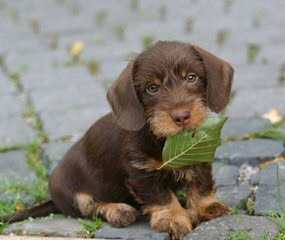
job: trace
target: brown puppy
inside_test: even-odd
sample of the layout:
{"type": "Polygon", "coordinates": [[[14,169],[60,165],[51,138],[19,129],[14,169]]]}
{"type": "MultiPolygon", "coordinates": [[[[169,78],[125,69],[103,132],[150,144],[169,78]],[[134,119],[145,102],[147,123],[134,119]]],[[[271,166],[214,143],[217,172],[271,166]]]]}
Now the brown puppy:
{"type": "Polygon", "coordinates": [[[169,232],[175,238],[179,238],[192,230],[192,226],[202,221],[214,218],[227,213],[228,208],[216,198],[210,164],[198,164],[176,170],[164,168],[157,170],[162,160],[162,150],[166,137],[174,134],[184,128],[190,129],[197,127],[210,111],[219,112],[228,104],[232,84],[233,70],[230,65],[206,51],[196,46],[177,42],[159,42],[152,47],[142,53],[129,63],[118,79],[109,90],[107,96],[113,111],[100,119],[88,130],[84,137],[69,150],[50,178],[49,187],[52,200],[38,207],[14,215],[10,220],[14,221],[29,216],[40,216],[52,211],[58,211],[74,217],[91,217],[95,215],[101,216],[112,225],[118,227],[127,226],[135,221],[138,213],[135,207],[141,206],[144,214],[149,215],[151,227],[155,230],[169,232]],[[181,205],[176,196],[177,190],[186,189],[188,196],[185,206],[181,205]]]}

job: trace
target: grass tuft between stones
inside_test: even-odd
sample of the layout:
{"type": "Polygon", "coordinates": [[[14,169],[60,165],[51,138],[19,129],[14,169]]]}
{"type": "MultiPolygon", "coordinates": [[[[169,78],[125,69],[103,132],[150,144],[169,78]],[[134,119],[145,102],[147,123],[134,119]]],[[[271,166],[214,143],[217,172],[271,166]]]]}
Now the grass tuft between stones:
{"type": "Polygon", "coordinates": [[[96,231],[102,227],[103,226],[103,222],[101,218],[95,217],[92,221],[88,220],[86,220],[80,219],[79,222],[82,226],[83,227],[83,231],[79,234],[82,235],[83,237],[90,238],[94,238],[96,235],[96,231]]]}
{"type": "Polygon", "coordinates": [[[144,49],[146,49],[152,46],[154,42],[154,38],[150,35],[148,35],[144,37],[143,38],[142,40],[144,49]]]}
{"type": "Polygon", "coordinates": [[[6,153],[7,152],[19,150],[23,148],[23,146],[19,145],[15,145],[17,146],[10,146],[4,147],[0,147],[0,153],[6,153]]]}
{"type": "Polygon", "coordinates": [[[285,133],[280,127],[282,126],[283,122],[282,120],[282,123],[278,124],[274,124],[266,126],[265,127],[263,130],[254,132],[251,132],[247,134],[242,136],[227,137],[223,140],[227,141],[246,140],[251,140],[261,138],[274,140],[279,141],[283,141],[285,144],[285,133]]]}
{"type": "Polygon", "coordinates": [[[239,231],[235,233],[233,233],[228,235],[226,239],[229,240],[250,240],[252,239],[247,232],[243,231],[239,231]]]}
{"type": "Polygon", "coordinates": [[[9,74],[9,79],[13,82],[14,82],[15,85],[18,91],[21,92],[23,91],[23,87],[21,82],[20,79],[21,78],[20,73],[17,72],[13,72],[9,74]]]}
{"type": "MultiPolygon", "coordinates": [[[[279,235],[273,238],[273,240],[285,240],[285,210],[284,212],[278,213],[273,214],[274,219],[277,223],[279,227],[279,231],[280,231],[279,235]]],[[[269,240],[269,238],[267,239],[269,240]]]]}
{"type": "Polygon", "coordinates": [[[31,96],[26,96],[26,101],[25,108],[23,114],[24,118],[30,123],[36,132],[38,141],[42,142],[40,143],[45,143],[49,141],[47,133],[44,130],[43,123],[39,116],[36,112],[34,105],[30,97],[31,96]]]}

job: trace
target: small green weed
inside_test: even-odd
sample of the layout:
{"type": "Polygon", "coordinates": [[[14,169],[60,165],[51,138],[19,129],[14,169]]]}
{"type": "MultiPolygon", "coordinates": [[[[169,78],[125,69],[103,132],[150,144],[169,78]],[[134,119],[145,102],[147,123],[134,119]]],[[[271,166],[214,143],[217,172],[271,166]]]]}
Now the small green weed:
{"type": "Polygon", "coordinates": [[[94,59],[92,60],[90,60],[86,62],[86,65],[89,71],[92,75],[97,75],[100,69],[100,65],[99,62],[94,59]]]}
{"type": "Polygon", "coordinates": [[[248,198],[248,201],[247,199],[245,206],[246,204],[246,209],[249,215],[253,215],[254,211],[255,203],[253,199],[252,198],[248,198]]]}
{"type": "Polygon", "coordinates": [[[133,11],[139,11],[140,7],[140,3],[139,0],[131,0],[130,3],[130,9],[133,11]]]}
{"type": "Polygon", "coordinates": [[[123,24],[119,24],[121,25],[117,25],[114,30],[115,30],[115,33],[117,37],[120,41],[123,41],[125,38],[125,32],[126,26],[123,24]]]}
{"type": "Polygon", "coordinates": [[[39,34],[40,32],[40,24],[38,20],[34,19],[32,19],[31,21],[30,19],[30,23],[29,21],[30,26],[35,34],[39,34]]]}
{"type": "Polygon", "coordinates": [[[234,0],[224,0],[224,11],[225,13],[229,13],[232,7],[234,0]]]}
{"type": "Polygon", "coordinates": [[[13,72],[9,74],[9,79],[13,82],[14,82],[15,85],[18,91],[21,92],[23,91],[23,87],[21,82],[20,79],[20,73],[16,72],[13,72]]]}
{"type": "Polygon", "coordinates": [[[285,134],[282,130],[277,128],[278,127],[271,127],[262,131],[252,133],[247,136],[247,137],[251,139],[260,138],[267,138],[275,140],[277,140],[285,142],[285,134]]]}
{"type": "Polygon", "coordinates": [[[80,219],[79,221],[82,226],[84,229],[82,233],[83,236],[89,238],[94,238],[96,235],[96,231],[102,227],[103,223],[103,222],[100,218],[96,217],[92,220],[93,221],[80,219]]]}
{"type": "Polygon", "coordinates": [[[3,234],[3,230],[8,226],[8,224],[0,221],[0,235],[2,235],[3,234]]]}
{"type": "Polygon", "coordinates": [[[279,80],[280,84],[284,84],[285,82],[285,64],[283,64],[280,69],[280,71],[279,80]]]}
{"type": "Polygon", "coordinates": [[[194,23],[195,21],[193,17],[189,17],[185,20],[185,24],[184,28],[186,33],[189,34],[193,32],[194,27],[194,23]]]}
{"type": "Polygon", "coordinates": [[[30,97],[28,96],[27,95],[26,100],[25,108],[23,114],[23,115],[27,120],[29,123],[30,121],[37,134],[37,138],[40,143],[44,143],[48,142],[48,135],[44,131],[43,123],[38,115],[35,110],[34,105],[30,97]]]}
{"type": "Polygon", "coordinates": [[[219,47],[223,47],[229,39],[230,35],[230,31],[228,30],[220,30],[222,31],[218,31],[217,36],[217,40],[216,40],[219,47]]]}
{"type": "Polygon", "coordinates": [[[37,176],[42,179],[46,179],[47,177],[47,171],[43,164],[42,165],[41,156],[41,145],[39,141],[35,140],[34,142],[30,144],[25,147],[27,157],[29,166],[35,171],[37,176]]]}
{"type": "Polygon", "coordinates": [[[0,153],[6,153],[6,152],[19,150],[23,148],[23,146],[19,145],[17,146],[12,146],[4,147],[0,147],[0,153]]]}
{"type": "Polygon", "coordinates": [[[250,43],[252,44],[248,44],[247,50],[247,54],[248,62],[251,63],[255,62],[256,59],[260,52],[261,48],[258,44],[250,43]]]}
{"type": "Polygon", "coordinates": [[[0,69],[5,69],[6,66],[5,61],[5,56],[4,55],[0,55],[0,69]]]}
{"type": "Polygon", "coordinates": [[[240,212],[242,212],[240,208],[236,207],[232,207],[234,208],[230,208],[230,210],[229,214],[232,215],[237,215],[242,213],[240,212]]]}
{"type": "Polygon", "coordinates": [[[149,35],[144,37],[143,38],[142,42],[143,40],[143,46],[145,49],[151,47],[153,45],[154,39],[152,36],[149,35]]]}
{"type": "Polygon", "coordinates": [[[103,26],[107,18],[108,14],[109,13],[105,10],[101,10],[96,14],[95,21],[97,26],[103,26]]]}
{"type": "MultiPolygon", "coordinates": [[[[280,231],[279,235],[278,235],[272,239],[275,240],[285,240],[285,212],[280,212],[282,213],[272,213],[271,216],[273,221],[277,224],[278,224],[279,230],[280,231]]],[[[269,238],[267,239],[269,240],[269,238]]]]}
{"type": "Polygon", "coordinates": [[[249,235],[247,232],[243,231],[238,231],[238,232],[230,234],[226,239],[229,240],[253,240],[249,235]]]}
{"type": "Polygon", "coordinates": [[[260,26],[260,25],[262,21],[265,17],[265,13],[261,11],[258,11],[254,17],[253,24],[256,28],[257,27],[260,26]]]}

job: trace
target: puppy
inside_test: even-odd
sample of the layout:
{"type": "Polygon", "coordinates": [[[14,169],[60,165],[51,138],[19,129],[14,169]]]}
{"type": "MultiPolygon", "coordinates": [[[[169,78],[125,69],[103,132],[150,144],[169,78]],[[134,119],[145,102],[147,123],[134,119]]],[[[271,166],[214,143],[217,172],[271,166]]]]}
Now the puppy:
{"type": "Polygon", "coordinates": [[[96,215],[103,217],[107,222],[116,227],[123,227],[135,222],[139,209],[150,218],[150,226],[158,232],[169,232],[173,238],[179,238],[190,232],[194,226],[200,222],[226,214],[228,210],[227,206],[218,200],[215,193],[210,164],[198,164],[178,169],[165,168],[157,170],[162,162],[162,151],[166,137],[176,134],[183,129],[195,129],[210,112],[219,112],[225,108],[229,100],[233,76],[233,69],[229,64],[197,46],[178,42],[158,42],[152,47],[140,54],[130,62],[107,93],[107,98],[114,112],[106,115],[97,121],[87,132],[66,154],[64,158],[52,174],[49,181],[49,189],[52,200],[31,209],[20,212],[9,218],[10,221],[18,221],[30,216],[36,217],[45,215],[51,212],[60,212],[68,216],[91,218],[96,215]],[[187,194],[187,202],[182,206],[176,195],[178,190],[185,190],[187,194]]]}

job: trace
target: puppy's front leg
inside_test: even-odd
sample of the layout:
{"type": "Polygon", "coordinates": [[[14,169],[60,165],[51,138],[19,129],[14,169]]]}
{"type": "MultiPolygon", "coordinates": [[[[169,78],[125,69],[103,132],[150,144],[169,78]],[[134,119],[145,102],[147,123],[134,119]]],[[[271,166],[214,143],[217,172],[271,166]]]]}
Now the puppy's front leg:
{"type": "Polygon", "coordinates": [[[190,170],[194,173],[196,173],[192,175],[195,176],[189,181],[188,185],[187,200],[186,207],[189,213],[191,220],[193,224],[197,224],[200,222],[205,221],[227,214],[229,210],[227,206],[221,201],[217,197],[215,192],[214,181],[212,177],[212,168],[210,164],[198,164],[192,166],[190,170]]]}
{"type": "Polygon", "coordinates": [[[192,225],[187,210],[182,207],[174,193],[167,187],[162,178],[158,175],[157,171],[152,171],[148,172],[143,170],[132,169],[130,176],[127,182],[129,188],[131,192],[139,203],[143,205],[144,214],[150,215],[150,223],[151,227],[157,231],[162,232],[168,232],[172,235],[173,239],[180,238],[188,233],[192,230],[192,225]]]}

